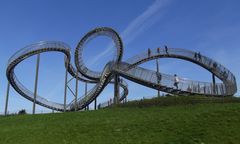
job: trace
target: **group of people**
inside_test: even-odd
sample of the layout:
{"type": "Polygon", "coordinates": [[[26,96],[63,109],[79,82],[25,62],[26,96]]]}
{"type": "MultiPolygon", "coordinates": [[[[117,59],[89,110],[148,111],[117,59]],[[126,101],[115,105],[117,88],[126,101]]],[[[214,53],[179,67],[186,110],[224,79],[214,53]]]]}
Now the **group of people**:
{"type": "MultiPolygon", "coordinates": [[[[165,52],[168,56],[169,55],[168,48],[165,44],[164,49],[165,47],[165,52]]],[[[148,52],[148,57],[152,56],[151,55],[151,49],[149,47],[148,52]]],[[[157,52],[160,53],[160,48],[157,48],[157,52]]]]}
{"type": "MultiPolygon", "coordinates": [[[[180,81],[177,75],[175,73],[174,78],[174,84],[173,84],[176,88],[177,90],[178,88],[178,86],[180,81]]],[[[156,72],[157,77],[157,81],[159,84],[162,78],[161,74],[158,72],[156,72]]],[[[166,45],[164,46],[165,52],[168,56],[169,54],[168,47],[166,45]]],[[[151,51],[149,47],[148,52],[148,57],[152,56],[151,55],[151,51]]],[[[199,53],[195,55],[197,56],[195,57],[199,57],[200,60],[201,58],[201,54],[199,53]]],[[[160,53],[160,48],[157,48],[157,52],[160,53]]]]}
{"type": "Polygon", "coordinates": [[[194,58],[197,60],[202,60],[202,56],[200,52],[196,53],[195,51],[194,58]]]}
{"type": "MultiPolygon", "coordinates": [[[[176,89],[180,88],[178,87],[180,80],[176,74],[174,74],[174,84],[173,84],[176,88],[176,89]]],[[[160,82],[162,78],[161,74],[158,72],[156,72],[157,78],[158,83],[160,83],[160,82]]],[[[168,56],[169,54],[168,47],[166,45],[164,46],[165,52],[168,56]]],[[[196,60],[197,58],[201,59],[201,54],[200,53],[196,53],[195,56],[196,60]]],[[[152,56],[151,55],[151,51],[149,47],[148,52],[148,57],[152,56]]],[[[160,48],[157,48],[157,52],[160,53],[160,48]]]]}
{"type": "MultiPolygon", "coordinates": [[[[173,84],[177,90],[179,88],[178,84],[179,86],[180,81],[179,77],[175,74],[174,75],[174,84],[173,84]]],[[[160,83],[160,82],[162,78],[162,77],[161,73],[157,72],[156,71],[157,78],[157,82],[160,83]]]]}

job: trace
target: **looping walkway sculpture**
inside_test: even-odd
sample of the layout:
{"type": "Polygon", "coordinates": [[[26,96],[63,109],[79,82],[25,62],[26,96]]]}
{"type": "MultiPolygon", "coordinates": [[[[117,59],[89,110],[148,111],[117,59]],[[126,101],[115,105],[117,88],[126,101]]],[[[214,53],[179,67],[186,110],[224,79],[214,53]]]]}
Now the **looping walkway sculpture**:
{"type": "MultiPolygon", "coordinates": [[[[65,105],[49,101],[41,96],[36,96],[36,103],[42,106],[55,110],[63,111],[65,107],[68,111],[74,110],[75,106],[79,110],[83,109],[93,101],[102,91],[108,83],[114,83],[114,76],[117,75],[150,88],[173,94],[182,95],[191,94],[195,94],[211,96],[230,96],[235,94],[237,90],[236,80],[234,75],[226,68],[222,65],[211,59],[205,56],[199,56],[194,52],[187,50],[176,48],[158,48],[135,56],[123,62],[122,60],[123,52],[123,44],[121,39],[117,32],[110,28],[106,27],[99,28],[96,28],[85,35],[80,41],[75,50],[75,59],[76,70],[71,63],[70,47],[66,44],[62,42],[52,41],[43,41],[28,46],[18,51],[9,59],[6,74],[9,82],[16,91],[25,98],[31,101],[34,101],[34,93],[27,89],[17,78],[14,71],[15,67],[20,63],[31,56],[46,52],[62,52],[65,56],[65,66],[67,70],[72,76],[80,81],[96,84],[88,93],[78,99],[76,104],[74,100],[67,105],[65,105]],[[143,68],[138,65],[159,58],[176,58],[192,62],[206,69],[220,79],[223,83],[214,83],[195,81],[180,79],[178,89],[174,87],[174,76],[157,72],[143,68]],[[100,35],[112,38],[116,48],[116,54],[113,60],[106,64],[102,72],[98,72],[88,69],[84,62],[82,57],[84,46],[94,38],[100,35]],[[161,78],[158,78],[160,74],[161,78]]],[[[126,81],[122,80],[117,82],[123,90],[119,99],[121,101],[127,96],[128,92],[126,81]]]]}

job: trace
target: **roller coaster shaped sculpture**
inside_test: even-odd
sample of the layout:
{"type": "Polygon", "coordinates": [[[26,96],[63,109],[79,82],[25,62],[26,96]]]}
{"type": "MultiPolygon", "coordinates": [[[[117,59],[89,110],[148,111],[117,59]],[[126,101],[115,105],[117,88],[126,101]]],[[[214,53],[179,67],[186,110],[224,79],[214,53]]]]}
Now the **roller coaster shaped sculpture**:
{"type": "Polygon", "coordinates": [[[235,94],[237,90],[237,86],[235,77],[227,68],[208,57],[200,55],[195,52],[187,50],[176,48],[156,48],[141,54],[135,56],[123,62],[122,60],[123,52],[123,43],[118,33],[111,28],[106,27],[94,28],[81,39],[76,48],[74,57],[76,68],[71,64],[70,48],[66,43],[55,41],[42,41],[25,47],[14,54],[9,60],[6,72],[7,78],[12,87],[22,96],[30,101],[34,101],[34,93],[27,89],[17,78],[14,71],[15,67],[24,60],[34,55],[46,52],[62,52],[65,56],[65,65],[66,69],[72,76],[80,81],[97,84],[83,96],[77,99],[77,101],[74,100],[68,104],[61,104],[49,101],[41,96],[36,96],[35,102],[40,105],[58,111],[73,111],[74,109],[81,110],[90,104],[101,93],[108,83],[118,83],[123,90],[119,97],[119,101],[124,100],[128,93],[127,83],[123,80],[114,79],[117,75],[134,82],[145,86],[154,89],[168,93],[179,95],[183,95],[194,94],[212,96],[231,96],[235,94]],[[180,80],[177,88],[174,87],[174,76],[157,72],[140,67],[139,65],[148,61],[161,58],[176,58],[192,62],[206,69],[220,79],[223,83],[212,83],[188,80],[179,78],[180,80]],[[87,43],[97,36],[106,36],[112,39],[116,48],[116,54],[112,61],[109,61],[105,66],[102,72],[98,72],[88,69],[85,64],[82,57],[83,53],[83,49],[87,43]],[[160,74],[161,78],[158,78],[160,74]]]}

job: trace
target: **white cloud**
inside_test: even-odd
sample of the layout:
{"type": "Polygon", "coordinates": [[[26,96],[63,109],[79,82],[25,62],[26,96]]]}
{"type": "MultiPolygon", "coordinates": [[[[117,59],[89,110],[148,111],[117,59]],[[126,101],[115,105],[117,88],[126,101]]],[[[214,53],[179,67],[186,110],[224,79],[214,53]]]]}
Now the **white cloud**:
{"type": "Polygon", "coordinates": [[[166,0],[155,0],[155,2],[151,5],[140,15],[133,20],[121,34],[122,38],[123,39],[125,44],[127,44],[129,43],[142,33],[145,31],[154,24],[158,21],[161,16],[160,14],[159,16],[160,11],[170,2],[166,0]]]}
{"type": "MultiPolygon", "coordinates": [[[[129,24],[124,31],[120,34],[122,38],[123,42],[125,46],[135,39],[138,36],[147,30],[160,19],[163,13],[164,12],[160,13],[167,4],[171,1],[167,0],[155,0],[146,10],[130,22],[129,24]]],[[[113,49],[113,45],[112,43],[108,45],[108,46],[104,51],[100,53],[94,58],[90,61],[88,63],[89,65],[93,65],[94,64],[104,56],[110,53],[113,49]]]]}

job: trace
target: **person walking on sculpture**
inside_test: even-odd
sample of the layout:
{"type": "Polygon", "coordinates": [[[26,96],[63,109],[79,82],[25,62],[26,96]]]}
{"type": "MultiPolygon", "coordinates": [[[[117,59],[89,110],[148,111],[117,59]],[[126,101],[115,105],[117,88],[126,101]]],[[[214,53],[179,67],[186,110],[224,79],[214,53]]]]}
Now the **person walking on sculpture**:
{"type": "Polygon", "coordinates": [[[150,47],[148,50],[148,57],[150,57],[151,53],[150,47]]]}
{"type": "Polygon", "coordinates": [[[156,72],[158,84],[160,84],[161,80],[162,80],[162,76],[161,73],[157,72],[156,72]]]}
{"type": "Polygon", "coordinates": [[[174,85],[176,88],[177,89],[178,89],[178,85],[180,81],[177,75],[175,73],[174,76],[174,85]]]}
{"type": "Polygon", "coordinates": [[[202,58],[202,57],[200,52],[198,52],[198,57],[200,62],[202,58]]]}
{"type": "Polygon", "coordinates": [[[160,53],[160,48],[157,48],[157,53],[160,53]]]}
{"type": "Polygon", "coordinates": [[[196,61],[198,59],[198,55],[195,51],[194,57],[196,61]]]}
{"type": "Polygon", "coordinates": [[[168,48],[165,44],[165,51],[167,55],[169,55],[168,50],[168,48]]]}

